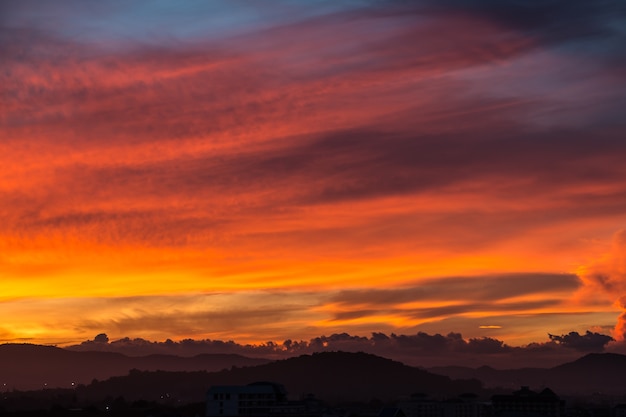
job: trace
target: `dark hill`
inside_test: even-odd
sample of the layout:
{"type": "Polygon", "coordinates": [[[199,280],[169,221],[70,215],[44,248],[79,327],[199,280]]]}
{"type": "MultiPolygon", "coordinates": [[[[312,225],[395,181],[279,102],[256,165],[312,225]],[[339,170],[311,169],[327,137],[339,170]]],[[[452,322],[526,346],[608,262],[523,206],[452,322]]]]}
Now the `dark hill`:
{"type": "Polygon", "coordinates": [[[570,392],[595,392],[622,393],[626,391],[626,355],[607,353],[600,354],[596,353],[591,353],[575,361],[549,369],[549,379],[550,383],[570,392]]]}
{"type": "Polygon", "coordinates": [[[452,378],[474,378],[480,380],[489,388],[500,387],[509,390],[518,388],[523,385],[534,387],[548,386],[563,394],[585,394],[593,392],[618,393],[626,392],[626,355],[603,353],[592,353],[584,356],[572,362],[566,363],[549,369],[529,368],[502,370],[485,367],[475,369],[462,367],[440,367],[428,369],[432,372],[452,378]]]}
{"type": "Polygon", "coordinates": [[[95,379],[104,379],[120,375],[126,375],[132,369],[147,370],[192,371],[202,370],[215,371],[236,366],[249,366],[267,363],[269,360],[249,358],[237,355],[207,354],[189,358],[165,355],[153,355],[142,357],[129,357],[118,353],[104,352],[80,352],[65,350],[57,347],[26,344],[5,344],[0,346],[0,383],[5,384],[8,389],[36,389],[56,387],[70,388],[73,381],[76,384],[86,384],[95,379]]]}
{"type": "Polygon", "coordinates": [[[92,400],[107,397],[123,396],[128,399],[142,399],[149,400],[158,399],[164,395],[177,398],[187,402],[203,401],[206,392],[211,385],[242,385],[262,380],[276,382],[284,385],[291,397],[298,398],[303,394],[313,393],[319,398],[332,403],[342,401],[368,401],[372,399],[389,400],[416,392],[429,393],[438,396],[457,395],[464,392],[478,392],[482,389],[478,381],[453,381],[444,376],[437,375],[387,359],[364,353],[324,352],[274,362],[253,367],[231,369],[213,373],[197,372],[193,373],[143,372],[134,371],[125,377],[117,377],[86,387],[79,394],[92,400]]]}
{"type": "Polygon", "coordinates": [[[476,379],[481,381],[486,388],[503,388],[510,391],[516,390],[525,385],[533,386],[538,385],[544,385],[549,371],[548,369],[534,368],[525,368],[501,370],[485,366],[474,368],[454,366],[448,367],[439,367],[429,368],[428,371],[436,374],[448,376],[453,379],[476,379]]]}

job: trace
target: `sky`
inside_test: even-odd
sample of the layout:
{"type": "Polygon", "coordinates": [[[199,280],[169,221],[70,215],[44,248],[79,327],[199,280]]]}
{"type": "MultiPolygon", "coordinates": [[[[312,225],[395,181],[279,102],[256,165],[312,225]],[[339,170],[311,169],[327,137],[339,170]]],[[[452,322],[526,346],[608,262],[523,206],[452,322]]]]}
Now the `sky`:
{"type": "Polygon", "coordinates": [[[480,343],[494,341],[510,348],[563,343],[569,335],[592,338],[607,335],[598,345],[619,344],[626,332],[626,57],[626,4],[620,0],[516,0],[186,1],[4,0],[0,12],[0,342],[77,345],[105,333],[110,340],[209,340],[251,345],[335,337],[370,341],[406,337],[480,343]]]}

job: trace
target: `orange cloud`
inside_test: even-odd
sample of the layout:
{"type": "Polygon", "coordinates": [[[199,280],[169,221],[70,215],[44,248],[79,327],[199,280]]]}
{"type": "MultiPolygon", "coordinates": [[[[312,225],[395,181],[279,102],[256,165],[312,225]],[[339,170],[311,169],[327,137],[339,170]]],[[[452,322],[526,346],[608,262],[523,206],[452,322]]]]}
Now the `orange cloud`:
{"type": "MultiPolygon", "coordinates": [[[[610,299],[616,307],[626,310],[624,301],[626,292],[626,230],[621,230],[614,235],[610,251],[592,263],[580,269],[580,275],[586,287],[580,297],[594,297],[597,293],[601,293],[606,297],[610,299]]],[[[619,317],[614,329],[613,336],[620,341],[625,339],[626,319],[626,313],[622,313],[619,317]]]]}

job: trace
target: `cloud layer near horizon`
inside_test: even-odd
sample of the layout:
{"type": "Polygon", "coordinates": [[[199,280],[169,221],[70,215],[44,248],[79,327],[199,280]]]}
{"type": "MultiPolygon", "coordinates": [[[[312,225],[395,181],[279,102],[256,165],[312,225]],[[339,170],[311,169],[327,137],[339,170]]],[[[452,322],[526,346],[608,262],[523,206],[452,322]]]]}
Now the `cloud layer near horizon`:
{"type": "MultiPolygon", "coordinates": [[[[0,271],[3,281],[0,310],[7,319],[0,329],[0,340],[79,341],[98,331],[149,338],[222,337],[248,342],[295,337],[309,338],[324,332],[462,332],[470,337],[497,336],[517,345],[555,334],[613,327],[619,309],[592,280],[573,274],[598,263],[610,249],[611,236],[626,225],[626,179],[623,109],[626,103],[623,53],[626,13],[621,2],[550,1],[533,8],[529,2],[425,1],[415,2],[313,2],[306,6],[291,2],[262,11],[247,3],[190,2],[185,8],[161,10],[145,2],[85,6],[71,1],[35,9],[33,2],[5,2],[0,11],[0,163],[0,271]]],[[[610,280],[624,281],[618,272],[610,280]]]]}
{"type": "Polygon", "coordinates": [[[408,365],[425,367],[458,365],[465,366],[494,366],[499,368],[524,367],[550,367],[576,359],[585,354],[624,349],[624,343],[616,343],[612,337],[599,333],[587,331],[584,333],[572,332],[562,335],[549,335],[549,340],[517,347],[513,347],[496,338],[486,337],[465,339],[461,334],[452,332],[446,335],[421,332],[409,335],[397,334],[373,333],[370,337],[354,336],[344,333],[336,333],[329,336],[318,336],[307,341],[289,339],[278,343],[270,341],[260,344],[239,344],[233,341],[184,339],[176,342],[169,339],[163,342],[154,342],[140,338],[131,339],[127,337],[111,341],[106,334],[99,334],[95,338],[66,348],[77,351],[93,351],[116,352],[131,356],[144,356],[156,354],[182,356],[195,356],[203,354],[232,354],[276,360],[306,354],[329,351],[366,352],[401,361],[408,365]]]}

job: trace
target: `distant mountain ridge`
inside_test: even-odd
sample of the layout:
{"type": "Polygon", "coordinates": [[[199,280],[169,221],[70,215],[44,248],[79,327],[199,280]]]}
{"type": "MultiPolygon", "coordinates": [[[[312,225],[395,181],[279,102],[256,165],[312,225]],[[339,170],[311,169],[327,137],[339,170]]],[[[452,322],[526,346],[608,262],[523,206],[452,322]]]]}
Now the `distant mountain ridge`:
{"type": "Polygon", "coordinates": [[[324,352],[275,361],[232,354],[206,354],[190,357],[155,355],[132,357],[110,352],[78,352],[47,346],[24,344],[0,344],[0,388],[7,390],[15,389],[74,388],[89,395],[104,392],[125,396],[124,389],[139,394],[137,387],[142,387],[147,395],[171,391],[176,387],[187,398],[200,395],[212,384],[244,384],[261,380],[271,380],[285,385],[290,393],[296,395],[312,393],[331,399],[340,395],[355,399],[372,398],[389,398],[420,392],[445,395],[463,392],[478,392],[485,388],[501,387],[509,392],[525,385],[537,388],[548,386],[560,394],[592,392],[621,393],[626,392],[626,356],[618,354],[589,354],[574,361],[548,369],[530,368],[499,370],[485,366],[477,368],[455,367],[439,367],[425,370],[405,365],[399,362],[366,353],[324,352]]]}
{"type": "Polygon", "coordinates": [[[267,359],[251,358],[233,354],[204,354],[192,357],[181,357],[169,355],[152,355],[140,357],[130,357],[119,353],[107,352],[85,352],[71,351],[56,347],[28,344],[2,344],[0,348],[0,386],[9,389],[40,389],[50,387],[70,387],[74,384],[88,384],[94,379],[105,379],[115,376],[126,375],[132,369],[151,371],[161,370],[166,371],[196,371],[203,370],[211,372],[233,367],[253,366],[271,362],[267,359]]]}
{"type": "Polygon", "coordinates": [[[205,392],[213,385],[243,385],[259,381],[270,381],[283,384],[292,398],[299,398],[304,395],[311,394],[328,402],[381,400],[392,401],[402,396],[408,396],[416,392],[438,395],[455,396],[465,392],[476,392],[481,390],[481,383],[475,380],[467,381],[454,381],[447,377],[438,375],[391,360],[365,353],[331,352],[324,352],[315,354],[299,356],[252,367],[230,369],[212,373],[200,372],[183,373],[179,372],[143,372],[133,371],[127,376],[114,378],[96,383],[77,391],[78,396],[95,400],[99,398],[123,396],[128,399],[142,399],[153,400],[165,395],[185,401],[204,401],[205,392]]]}
{"type": "Polygon", "coordinates": [[[591,353],[571,362],[547,369],[537,368],[528,368],[499,370],[484,366],[479,368],[457,367],[437,367],[429,368],[428,371],[453,378],[474,378],[483,382],[486,388],[493,388],[498,387],[510,389],[524,385],[533,386],[548,386],[562,393],[578,394],[595,391],[609,393],[622,393],[626,391],[626,355],[611,353],[591,353]]]}

